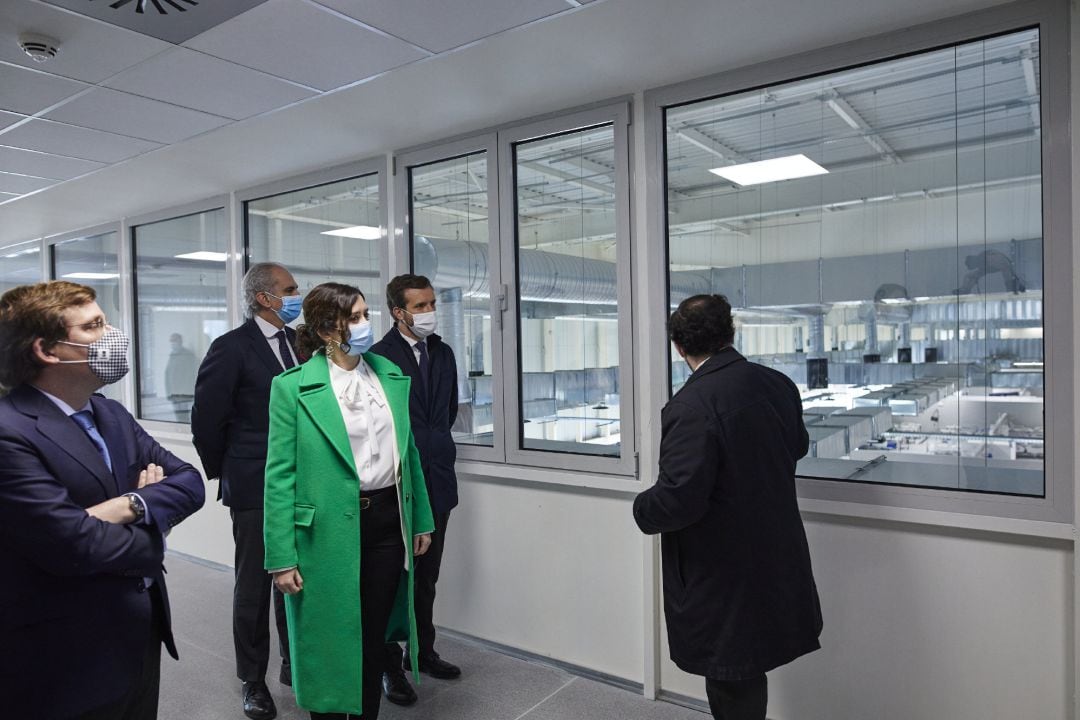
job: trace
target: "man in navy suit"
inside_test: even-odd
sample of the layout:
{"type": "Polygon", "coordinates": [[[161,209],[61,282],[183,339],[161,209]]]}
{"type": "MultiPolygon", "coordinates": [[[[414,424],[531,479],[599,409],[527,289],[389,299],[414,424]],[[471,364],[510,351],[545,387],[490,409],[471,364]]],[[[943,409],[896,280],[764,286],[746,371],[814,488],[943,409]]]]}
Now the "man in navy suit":
{"type": "Polygon", "coordinates": [[[5,559],[5,590],[0,597],[0,683],[4,716],[14,718],[151,719],[157,714],[161,643],[176,658],[163,570],[164,533],[203,505],[204,489],[200,473],[153,441],[120,404],[93,393],[127,374],[128,338],[107,324],[91,288],[74,283],[57,281],[14,288],[0,297],[0,384],[8,393],[0,401],[0,551],[5,559]]]}
{"type": "MultiPolygon", "coordinates": [[[[253,720],[271,720],[278,712],[265,681],[270,649],[269,614],[273,578],[264,570],[263,501],[271,383],[276,375],[297,364],[294,330],[286,325],[299,317],[302,298],[292,274],[280,263],[254,263],[242,281],[248,318],[244,324],[213,341],[198,371],[191,417],[193,441],[208,478],[220,480],[218,498],[230,509],[235,545],[234,565],[233,630],[237,677],[242,681],[242,711],[253,720]]],[[[282,666],[278,679],[284,684],[292,684],[283,595],[272,590],[282,666]]]]}
{"type": "MultiPolygon", "coordinates": [[[[458,404],[457,367],[452,349],[436,334],[436,295],[427,277],[405,274],[392,279],[386,288],[387,302],[396,324],[372,350],[396,363],[411,379],[410,418],[436,525],[427,554],[417,560],[415,576],[415,609],[419,647],[418,670],[436,678],[451,679],[461,675],[458,667],[442,659],[434,649],[435,636],[433,609],[449,515],[458,502],[455,468],[456,448],[451,430],[457,416],[458,404]]],[[[410,706],[418,698],[401,669],[408,657],[396,643],[388,643],[387,671],[383,677],[383,692],[392,703],[410,706]]]]}

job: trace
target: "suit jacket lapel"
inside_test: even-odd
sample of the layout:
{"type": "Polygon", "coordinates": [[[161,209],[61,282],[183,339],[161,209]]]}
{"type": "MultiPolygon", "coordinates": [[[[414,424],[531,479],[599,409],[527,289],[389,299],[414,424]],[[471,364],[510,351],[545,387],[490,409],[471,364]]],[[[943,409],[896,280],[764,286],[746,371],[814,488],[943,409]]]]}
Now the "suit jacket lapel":
{"type": "Polygon", "coordinates": [[[268,341],[257,324],[254,319],[248,319],[244,326],[247,330],[255,355],[264,363],[269,371],[274,375],[280,374],[284,369],[282,364],[271,349],[269,345],[268,341]]]}
{"type": "Polygon", "coordinates": [[[117,495],[132,489],[127,486],[130,481],[127,475],[130,459],[127,454],[127,449],[123,429],[114,413],[101,399],[94,397],[91,401],[99,431],[102,435],[108,448],[111,462],[113,479],[116,483],[117,495]]]}
{"type": "Polygon", "coordinates": [[[308,414],[314,424],[332,447],[336,450],[344,463],[356,473],[356,468],[341,410],[331,384],[326,358],[321,355],[316,355],[302,366],[299,390],[299,402],[308,414]]]}
{"type": "Polygon", "coordinates": [[[113,497],[116,493],[116,482],[109,471],[97,448],[83,430],[42,393],[33,388],[23,387],[12,390],[12,400],[18,409],[25,414],[37,417],[37,429],[43,437],[86,469],[100,485],[106,497],[113,497]]]}

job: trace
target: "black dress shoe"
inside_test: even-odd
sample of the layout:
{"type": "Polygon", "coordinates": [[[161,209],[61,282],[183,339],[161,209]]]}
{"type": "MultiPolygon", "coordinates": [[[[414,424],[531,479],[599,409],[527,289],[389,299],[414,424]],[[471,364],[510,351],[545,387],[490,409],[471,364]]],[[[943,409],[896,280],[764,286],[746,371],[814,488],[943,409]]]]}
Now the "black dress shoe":
{"type": "Polygon", "coordinates": [[[417,700],[417,695],[406,678],[403,672],[397,671],[383,673],[382,678],[382,685],[383,693],[389,701],[395,704],[403,706],[408,706],[414,704],[417,700]]]}
{"type": "Polygon", "coordinates": [[[266,684],[264,681],[252,681],[242,683],[243,707],[244,714],[252,720],[271,720],[277,716],[277,709],[266,684]]]}
{"type": "MultiPolygon", "coordinates": [[[[436,654],[429,656],[420,656],[418,659],[418,667],[419,671],[438,679],[453,679],[457,678],[461,675],[461,671],[459,667],[443,660],[436,654]]],[[[405,656],[405,660],[408,661],[408,656],[405,656]]]]}
{"type": "Polygon", "coordinates": [[[279,682],[284,685],[292,687],[291,662],[287,659],[283,659],[279,675],[279,682]]]}

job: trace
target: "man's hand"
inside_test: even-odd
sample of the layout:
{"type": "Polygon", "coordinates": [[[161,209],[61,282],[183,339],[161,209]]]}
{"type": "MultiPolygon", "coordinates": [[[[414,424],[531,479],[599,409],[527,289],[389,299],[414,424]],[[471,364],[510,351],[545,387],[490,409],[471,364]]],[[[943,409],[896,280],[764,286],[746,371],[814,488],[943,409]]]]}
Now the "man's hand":
{"type": "Polygon", "coordinates": [[[129,497],[121,495],[85,509],[89,515],[105,522],[116,524],[129,524],[136,519],[135,513],[131,510],[129,497]]]}
{"type": "Polygon", "coordinates": [[[414,536],[414,556],[420,556],[426,553],[430,546],[431,542],[431,537],[430,533],[423,534],[414,536]]]}
{"type": "Polygon", "coordinates": [[[139,475],[137,487],[141,489],[145,486],[160,482],[164,479],[164,467],[151,463],[139,475]]]}
{"type": "Polygon", "coordinates": [[[299,593],[303,588],[303,580],[297,568],[291,569],[273,573],[273,581],[275,586],[283,593],[291,595],[299,593]]]}

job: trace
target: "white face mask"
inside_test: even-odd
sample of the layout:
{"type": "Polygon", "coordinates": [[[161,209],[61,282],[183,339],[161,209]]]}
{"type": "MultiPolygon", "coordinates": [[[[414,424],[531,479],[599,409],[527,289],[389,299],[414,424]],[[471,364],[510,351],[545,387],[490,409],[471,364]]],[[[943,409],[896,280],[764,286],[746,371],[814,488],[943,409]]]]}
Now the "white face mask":
{"type": "Polygon", "coordinates": [[[409,313],[412,317],[413,322],[410,328],[414,334],[420,339],[424,339],[436,332],[437,326],[437,320],[435,311],[423,313],[409,313]]]}

